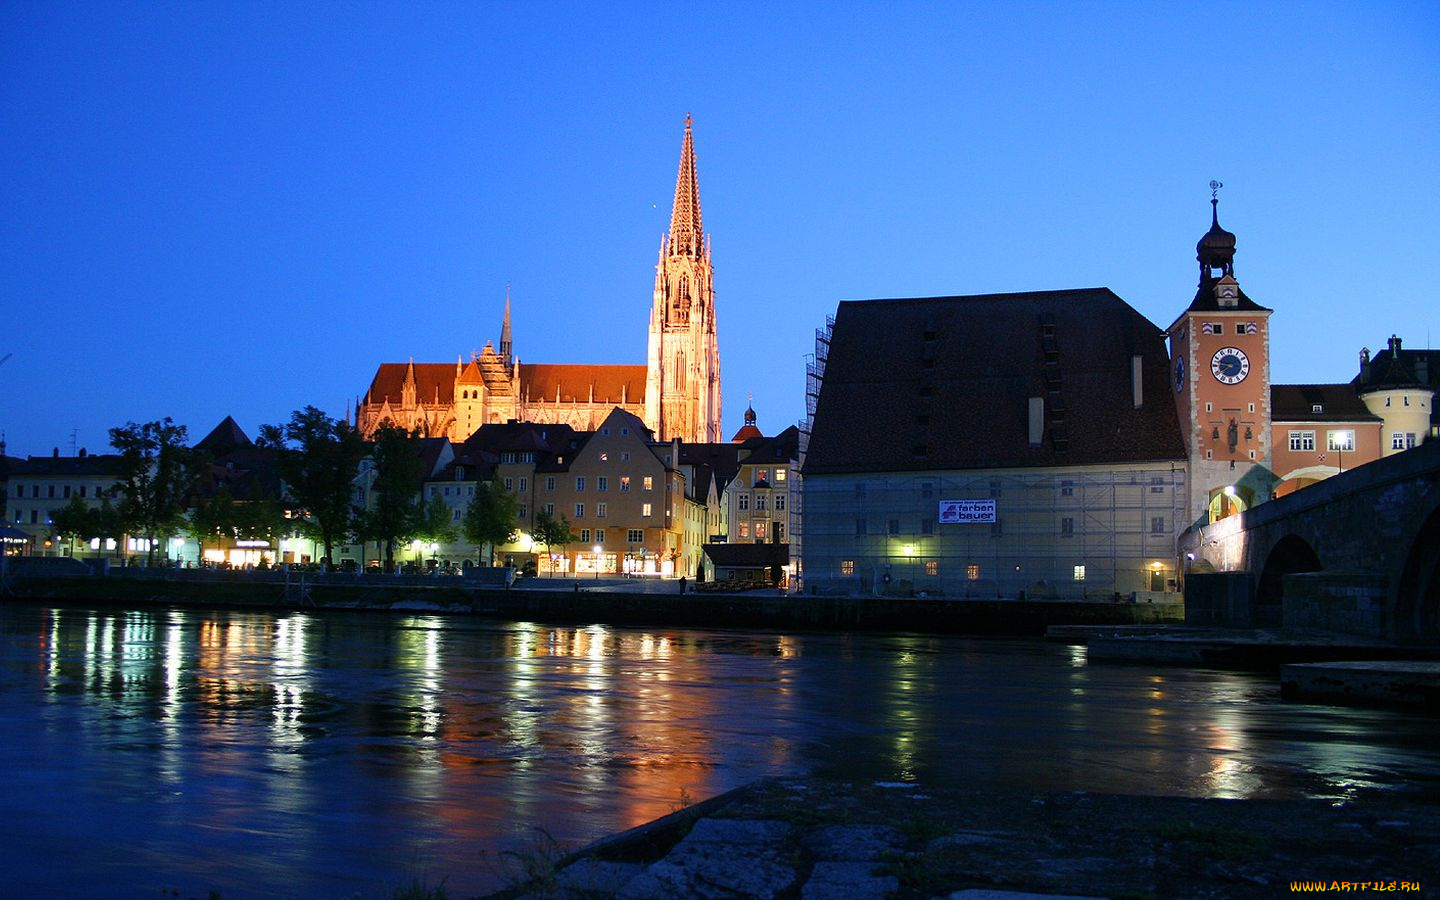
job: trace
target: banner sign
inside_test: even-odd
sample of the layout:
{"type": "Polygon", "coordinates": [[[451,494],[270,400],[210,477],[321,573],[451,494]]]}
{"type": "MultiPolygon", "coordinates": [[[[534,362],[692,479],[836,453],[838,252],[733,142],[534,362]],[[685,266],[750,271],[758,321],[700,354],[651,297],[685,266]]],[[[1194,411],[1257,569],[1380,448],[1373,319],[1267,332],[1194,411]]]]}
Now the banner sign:
{"type": "Polygon", "coordinates": [[[940,500],[938,520],[941,524],[987,523],[996,523],[996,502],[993,498],[983,500],[940,500]]]}

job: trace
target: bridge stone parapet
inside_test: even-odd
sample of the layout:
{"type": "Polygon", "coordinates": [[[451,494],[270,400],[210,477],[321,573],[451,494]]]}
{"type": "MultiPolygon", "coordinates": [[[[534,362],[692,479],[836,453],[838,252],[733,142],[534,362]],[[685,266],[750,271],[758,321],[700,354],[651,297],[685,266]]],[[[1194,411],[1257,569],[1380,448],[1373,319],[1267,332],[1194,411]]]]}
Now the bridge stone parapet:
{"type": "Polygon", "coordinates": [[[1205,623],[1245,627],[1303,623],[1346,633],[1383,636],[1394,640],[1440,641],[1440,439],[1366,465],[1182,535],[1179,544],[1186,581],[1187,610],[1195,597],[1195,620],[1233,618],[1205,623]],[[1254,587],[1249,604],[1233,598],[1220,602],[1208,574],[1241,572],[1250,574],[1254,587]],[[1298,581],[1286,577],[1313,573],[1298,581]]]}

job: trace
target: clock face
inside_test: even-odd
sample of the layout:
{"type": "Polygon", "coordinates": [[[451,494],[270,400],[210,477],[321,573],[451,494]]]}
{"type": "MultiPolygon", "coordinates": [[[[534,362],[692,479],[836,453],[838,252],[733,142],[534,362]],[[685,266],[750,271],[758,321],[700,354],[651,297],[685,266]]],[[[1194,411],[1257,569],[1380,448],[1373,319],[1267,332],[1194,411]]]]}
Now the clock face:
{"type": "Polygon", "coordinates": [[[1241,382],[1249,375],[1250,363],[1247,356],[1242,350],[1232,347],[1224,347],[1216,351],[1212,358],[1211,365],[1212,373],[1217,380],[1223,383],[1232,385],[1241,382]]]}
{"type": "Polygon", "coordinates": [[[1175,382],[1175,388],[1177,392],[1183,389],[1185,381],[1185,363],[1183,357],[1176,360],[1174,372],[1175,382]]]}

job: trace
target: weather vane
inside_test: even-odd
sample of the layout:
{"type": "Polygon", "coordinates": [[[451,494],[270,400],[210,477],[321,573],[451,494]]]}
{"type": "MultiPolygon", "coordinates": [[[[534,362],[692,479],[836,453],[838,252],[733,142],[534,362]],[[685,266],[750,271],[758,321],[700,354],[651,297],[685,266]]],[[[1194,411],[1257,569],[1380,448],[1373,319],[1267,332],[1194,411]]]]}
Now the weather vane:
{"type": "Polygon", "coordinates": [[[1209,186],[1212,192],[1212,199],[1216,199],[1218,190],[1224,187],[1223,183],[1213,179],[1209,182],[1209,186]]]}

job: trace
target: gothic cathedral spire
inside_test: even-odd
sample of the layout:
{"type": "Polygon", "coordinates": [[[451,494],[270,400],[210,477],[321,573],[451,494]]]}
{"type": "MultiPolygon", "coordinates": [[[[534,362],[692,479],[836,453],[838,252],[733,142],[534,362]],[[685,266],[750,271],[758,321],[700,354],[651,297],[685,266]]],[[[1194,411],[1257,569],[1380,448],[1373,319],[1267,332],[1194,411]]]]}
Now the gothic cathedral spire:
{"type": "Polygon", "coordinates": [[[703,232],[691,121],[687,114],[669,233],[662,240],[656,278],[648,344],[646,399],[646,421],[660,441],[678,438],[687,442],[720,442],[720,368],[716,333],[710,243],[703,232]]]}

